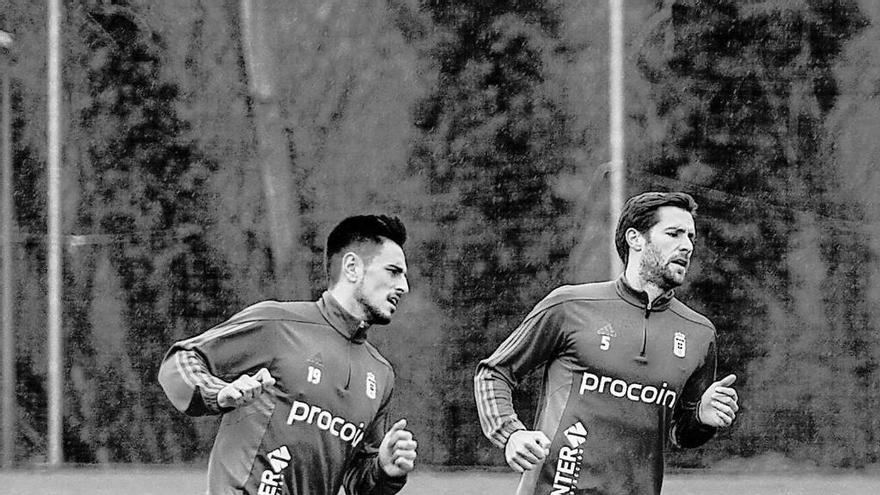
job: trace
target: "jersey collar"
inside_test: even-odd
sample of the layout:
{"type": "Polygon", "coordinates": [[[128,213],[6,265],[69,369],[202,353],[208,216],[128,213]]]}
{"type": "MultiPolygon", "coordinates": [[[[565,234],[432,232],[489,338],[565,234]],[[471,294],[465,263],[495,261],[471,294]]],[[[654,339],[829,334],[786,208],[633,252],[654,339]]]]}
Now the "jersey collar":
{"type": "Polygon", "coordinates": [[[361,343],[365,341],[369,324],[355,317],[345,310],[337,300],[326,290],[317,303],[320,310],[323,316],[333,328],[347,339],[356,343],[361,343]]]}
{"type": "MultiPolygon", "coordinates": [[[[648,307],[648,296],[646,292],[636,290],[627,283],[623,274],[616,280],[616,289],[619,296],[626,301],[640,308],[645,309],[648,307]]],[[[666,309],[674,298],[674,290],[670,290],[656,299],[651,306],[651,311],[662,311],[666,309]]]]}

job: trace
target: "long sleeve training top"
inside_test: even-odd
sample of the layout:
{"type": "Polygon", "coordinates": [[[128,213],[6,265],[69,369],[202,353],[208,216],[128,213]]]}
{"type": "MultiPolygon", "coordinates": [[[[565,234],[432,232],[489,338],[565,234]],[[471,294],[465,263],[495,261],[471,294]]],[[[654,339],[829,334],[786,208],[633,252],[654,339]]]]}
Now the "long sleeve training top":
{"type": "Polygon", "coordinates": [[[560,287],[543,299],[490,357],[478,363],[474,381],[477,406],[484,434],[496,445],[503,449],[511,433],[525,428],[512,407],[511,392],[530,371],[543,366],[543,387],[535,429],[544,432],[551,441],[550,454],[539,468],[524,472],[516,495],[573,494],[660,494],[663,475],[663,451],[668,439],[680,447],[697,447],[710,439],[716,430],[699,422],[697,411],[702,394],[716,378],[715,330],[709,320],[685,306],[670,294],[649,304],[646,295],[629,287],[622,276],[616,281],[560,287]]]}
{"type": "Polygon", "coordinates": [[[190,415],[223,414],[210,458],[208,474],[208,494],[291,495],[337,495],[344,484],[348,495],[392,495],[401,489],[407,477],[389,478],[378,464],[377,453],[386,430],[387,408],[393,390],[394,374],[391,366],[366,339],[367,326],[346,312],[327,291],[317,302],[261,302],[242,311],[227,321],[196,337],[173,344],[160,367],[159,380],[173,406],[190,415]],[[219,390],[243,374],[252,374],[265,366],[276,379],[276,384],[252,403],[236,409],[222,410],[216,402],[219,390]]]}

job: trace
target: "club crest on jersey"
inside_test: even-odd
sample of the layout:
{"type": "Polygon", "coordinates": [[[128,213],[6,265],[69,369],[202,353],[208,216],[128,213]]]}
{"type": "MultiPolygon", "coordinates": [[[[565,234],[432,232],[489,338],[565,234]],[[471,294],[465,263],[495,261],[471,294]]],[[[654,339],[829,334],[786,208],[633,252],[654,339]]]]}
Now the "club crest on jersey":
{"type": "Polygon", "coordinates": [[[371,399],[376,399],[377,391],[376,378],[373,372],[367,372],[366,377],[366,395],[371,399]]]}
{"type": "Polygon", "coordinates": [[[680,358],[684,358],[686,355],[686,337],[684,333],[680,332],[676,332],[674,335],[674,340],[673,351],[674,355],[680,358]]]}

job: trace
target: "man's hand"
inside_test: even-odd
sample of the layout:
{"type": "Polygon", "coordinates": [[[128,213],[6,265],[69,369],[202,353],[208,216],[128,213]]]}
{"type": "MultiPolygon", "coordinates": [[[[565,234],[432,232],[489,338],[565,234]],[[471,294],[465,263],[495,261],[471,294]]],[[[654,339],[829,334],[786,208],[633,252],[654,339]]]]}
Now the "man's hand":
{"type": "Polygon", "coordinates": [[[519,473],[533,469],[549,455],[549,449],[551,442],[543,432],[539,431],[523,430],[519,430],[510,435],[505,446],[505,455],[508,465],[515,471],[519,473]]]}
{"type": "Polygon", "coordinates": [[[275,384],[276,380],[266,368],[262,368],[252,376],[247,375],[243,375],[231,383],[222,388],[218,394],[217,398],[217,402],[220,407],[227,408],[237,408],[251,403],[271,386],[275,384]]]}
{"type": "Polygon", "coordinates": [[[399,477],[408,473],[414,469],[414,465],[417,455],[416,451],[417,443],[413,438],[412,433],[405,429],[407,423],[405,419],[401,419],[394,424],[385,435],[381,443],[378,454],[379,465],[389,477],[399,477]]]}
{"type": "Polygon", "coordinates": [[[736,376],[731,374],[709,386],[707,390],[703,393],[698,410],[698,417],[701,422],[709,426],[718,427],[727,427],[731,425],[735,418],[738,407],[738,396],[736,390],[730,386],[736,381],[736,376]]]}

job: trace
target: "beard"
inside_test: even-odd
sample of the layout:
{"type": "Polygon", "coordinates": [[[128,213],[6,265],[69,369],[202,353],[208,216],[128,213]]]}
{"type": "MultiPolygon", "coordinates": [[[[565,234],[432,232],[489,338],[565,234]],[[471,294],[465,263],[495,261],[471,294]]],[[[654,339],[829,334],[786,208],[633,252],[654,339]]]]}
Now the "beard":
{"type": "Polygon", "coordinates": [[[391,315],[388,311],[384,311],[378,307],[379,306],[371,301],[363,291],[361,286],[355,290],[355,298],[364,310],[366,323],[371,324],[385,325],[391,323],[391,315]]]}
{"type": "Polygon", "coordinates": [[[674,271],[670,261],[663,261],[661,253],[654,248],[652,244],[648,243],[645,253],[641,260],[639,268],[639,274],[644,281],[655,285],[664,291],[668,291],[680,286],[684,282],[684,278],[686,274],[686,267],[683,274],[679,275],[674,271]]]}

